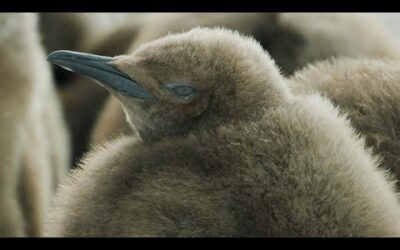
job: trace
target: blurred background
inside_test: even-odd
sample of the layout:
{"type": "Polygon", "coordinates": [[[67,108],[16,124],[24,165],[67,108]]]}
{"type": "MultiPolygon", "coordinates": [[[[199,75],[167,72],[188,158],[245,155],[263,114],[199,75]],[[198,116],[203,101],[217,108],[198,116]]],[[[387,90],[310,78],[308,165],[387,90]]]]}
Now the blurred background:
{"type": "Polygon", "coordinates": [[[400,13],[371,13],[371,15],[374,15],[383,22],[390,28],[393,29],[393,32],[400,33],[400,13]]]}

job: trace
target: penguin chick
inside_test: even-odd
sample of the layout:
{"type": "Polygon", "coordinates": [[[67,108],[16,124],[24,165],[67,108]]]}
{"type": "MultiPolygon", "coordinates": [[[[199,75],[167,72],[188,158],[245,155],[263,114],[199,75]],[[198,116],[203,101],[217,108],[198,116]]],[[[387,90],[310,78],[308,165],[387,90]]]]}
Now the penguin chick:
{"type": "Polygon", "coordinates": [[[37,28],[37,18],[36,14],[1,13],[0,18],[0,86],[0,210],[0,237],[29,236],[42,236],[44,220],[53,193],[64,175],[69,164],[68,138],[66,132],[61,111],[52,81],[49,65],[46,61],[44,51],[40,44],[40,39],[37,28]]]}
{"type": "Polygon", "coordinates": [[[396,60],[390,60],[368,59],[360,60],[344,58],[319,62],[304,69],[296,73],[290,80],[290,85],[295,93],[308,93],[317,92],[327,97],[345,113],[347,113],[353,127],[361,134],[366,137],[366,144],[373,148],[374,153],[379,155],[383,158],[382,165],[384,169],[389,170],[394,174],[397,180],[397,187],[400,191],[400,158],[399,154],[400,150],[400,83],[399,79],[400,73],[400,63],[396,60]]]}
{"type": "MultiPolygon", "coordinates": [[[[245,34],[253,36],[270,54],[285,75],[289,76],[297,70],[315,61],[341,55],[352,57],[373,57],[400,58],[400,51],[397,45],[399,41],[379,21],[369,14],[349,13],[154,13],[144,16],[143,24],[131,48],[131,52],[142,44],[161,37],[171,32],[180,32],[197,26],[208,27],[219,26],[237,30],[245,34]]],[[[125,119],[118,100],[111,97],[107,102],[103,111],[100,115],[93,132],[92,139],[92,144],[98,144],[115,137],[117,131],[126,131],[125,119]]]]}
{"type": "Polygon", "coordinates": [[[112,58],[68,51],[54,52],[47,58],[52,62],[70,70],[92,77],[119,99],[131,125],[140,137],[123,137],[91,152],[82,164],[82,169],[75,170],[68,182],[59,191],[46,228],[47,236],[400,236],[400,207],[391,183],[382,171],[377,169],[377,160],[365,149],[363,140],[356,135],[346,119],[328,101],[316,95],[293,96],[273,61],[255,40],[225,29],[196,28],[185,33],[170,35],[142,46],[131,55],[112,58]]]}

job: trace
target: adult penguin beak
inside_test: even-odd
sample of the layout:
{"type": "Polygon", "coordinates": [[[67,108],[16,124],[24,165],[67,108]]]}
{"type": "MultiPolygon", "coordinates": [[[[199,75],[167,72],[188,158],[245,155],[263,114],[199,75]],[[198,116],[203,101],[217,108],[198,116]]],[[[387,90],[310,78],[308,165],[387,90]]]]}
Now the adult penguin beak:
{"type": "Polygon", "coordinates": [[[129,96],[131,97],[145,100],[153,98],[153,95],[146,89],[139,85],[126,74],[108,63],[115,60],[115,58],[85,53],[63,50],[53,52],[48,56],[47,60],[67,70],[87,76],[99,82],[105,88],[110,88],[120,94],[129,96]]]}

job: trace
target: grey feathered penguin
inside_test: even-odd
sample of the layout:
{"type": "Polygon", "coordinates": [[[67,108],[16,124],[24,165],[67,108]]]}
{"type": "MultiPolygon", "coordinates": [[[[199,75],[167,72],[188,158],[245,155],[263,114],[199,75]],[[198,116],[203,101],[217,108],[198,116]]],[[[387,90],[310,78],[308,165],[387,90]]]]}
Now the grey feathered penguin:
{"type": "Polygon", "coordinates": [[[394,173],[398,181],[397,186],[400,191],[400,142],[399,138],[400,134],[400,63],[396,60],[376,60],[369,59],[359,60],[344,58],[316,63],[309,66],[305,69],[296,73],[291,79],[290,85],[295,93],[307,93],[318,92],[327,97],[345,113],[347,113],[352,125],[361,135],[365,136],[367,145],[373,148],[374,152],[382,157],[382,167],[394,173]]]}
{"type": "Polygon", "coordinates": [[[65,173],[69,164],[69,148],[67,135],[58,98],[53,85],[49,65],[46,61],[45,55],[40,43],[37,27],[37,15],[31,14],[2,13],[0,17],[0,159],[0,236],[41,236],[43,232],[44,217],[50,204],[52,195],[65,173]]]}
{"type": "MultiPolygon", "coordinates": [[[[198,26],[209,27],[219,26],[237,30],[245,34],[253,36],[269,53],[286,75],[290,75],[295,71],[314,61],[340,55],[355,57],[377,57],[400,58],[400,52],[395,37],[377,20],[367,14],[343,13],[159,13],[146,15],[137,37],[132,45],[132,51],[145,42],[162,37],[170,32],[178,32],[198,26]]],[[[107,102],[103,111],[99,117],[93,132],[93,144],[101,143],[116,136],[117,131],[127,131],[127,126],[119,102],[114,98],[110,98],[107,102]]]]}
{"type": "Polygon", "coordinates": [[[59,50],[49,56],[49,60],[66,68],[94,78],[120,100],[132,127],[140,137],[123,137],[91,152],[78,170],[74,171],[67,184],[59,190],[47,227],[47,236],[400,236],[400,207],[391,183],[377,167],[376,159],[365,149],[363,140],[356,136],[349,124],[328,101],[316,95],[292,95],[273,61],[256,41],[229,30],[198,28],[185,33],[170,35],[142,46],[131,55],[112,58],[59,50]]]}

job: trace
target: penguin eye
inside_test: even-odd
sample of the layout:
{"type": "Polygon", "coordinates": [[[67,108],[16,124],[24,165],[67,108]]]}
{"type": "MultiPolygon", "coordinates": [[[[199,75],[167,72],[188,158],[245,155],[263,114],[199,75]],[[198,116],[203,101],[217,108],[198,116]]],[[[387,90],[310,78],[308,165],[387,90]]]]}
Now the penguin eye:
{"type": "Polygon", "coordinates": [[[193,88],[186,86],[177,86],[179,87],[175,87],[171,89],[177,94],[181,96],[187,96],[193,94],[195,90],[193,88]]]}
{"type": "Polygon", "coordinates": [[[181,97],[185,99],[188,99],[192,97],[197,93],[196,89],[191,86],[186,85],[172,84],[168,84],[167,87],[174,95],[181,97]]]}

